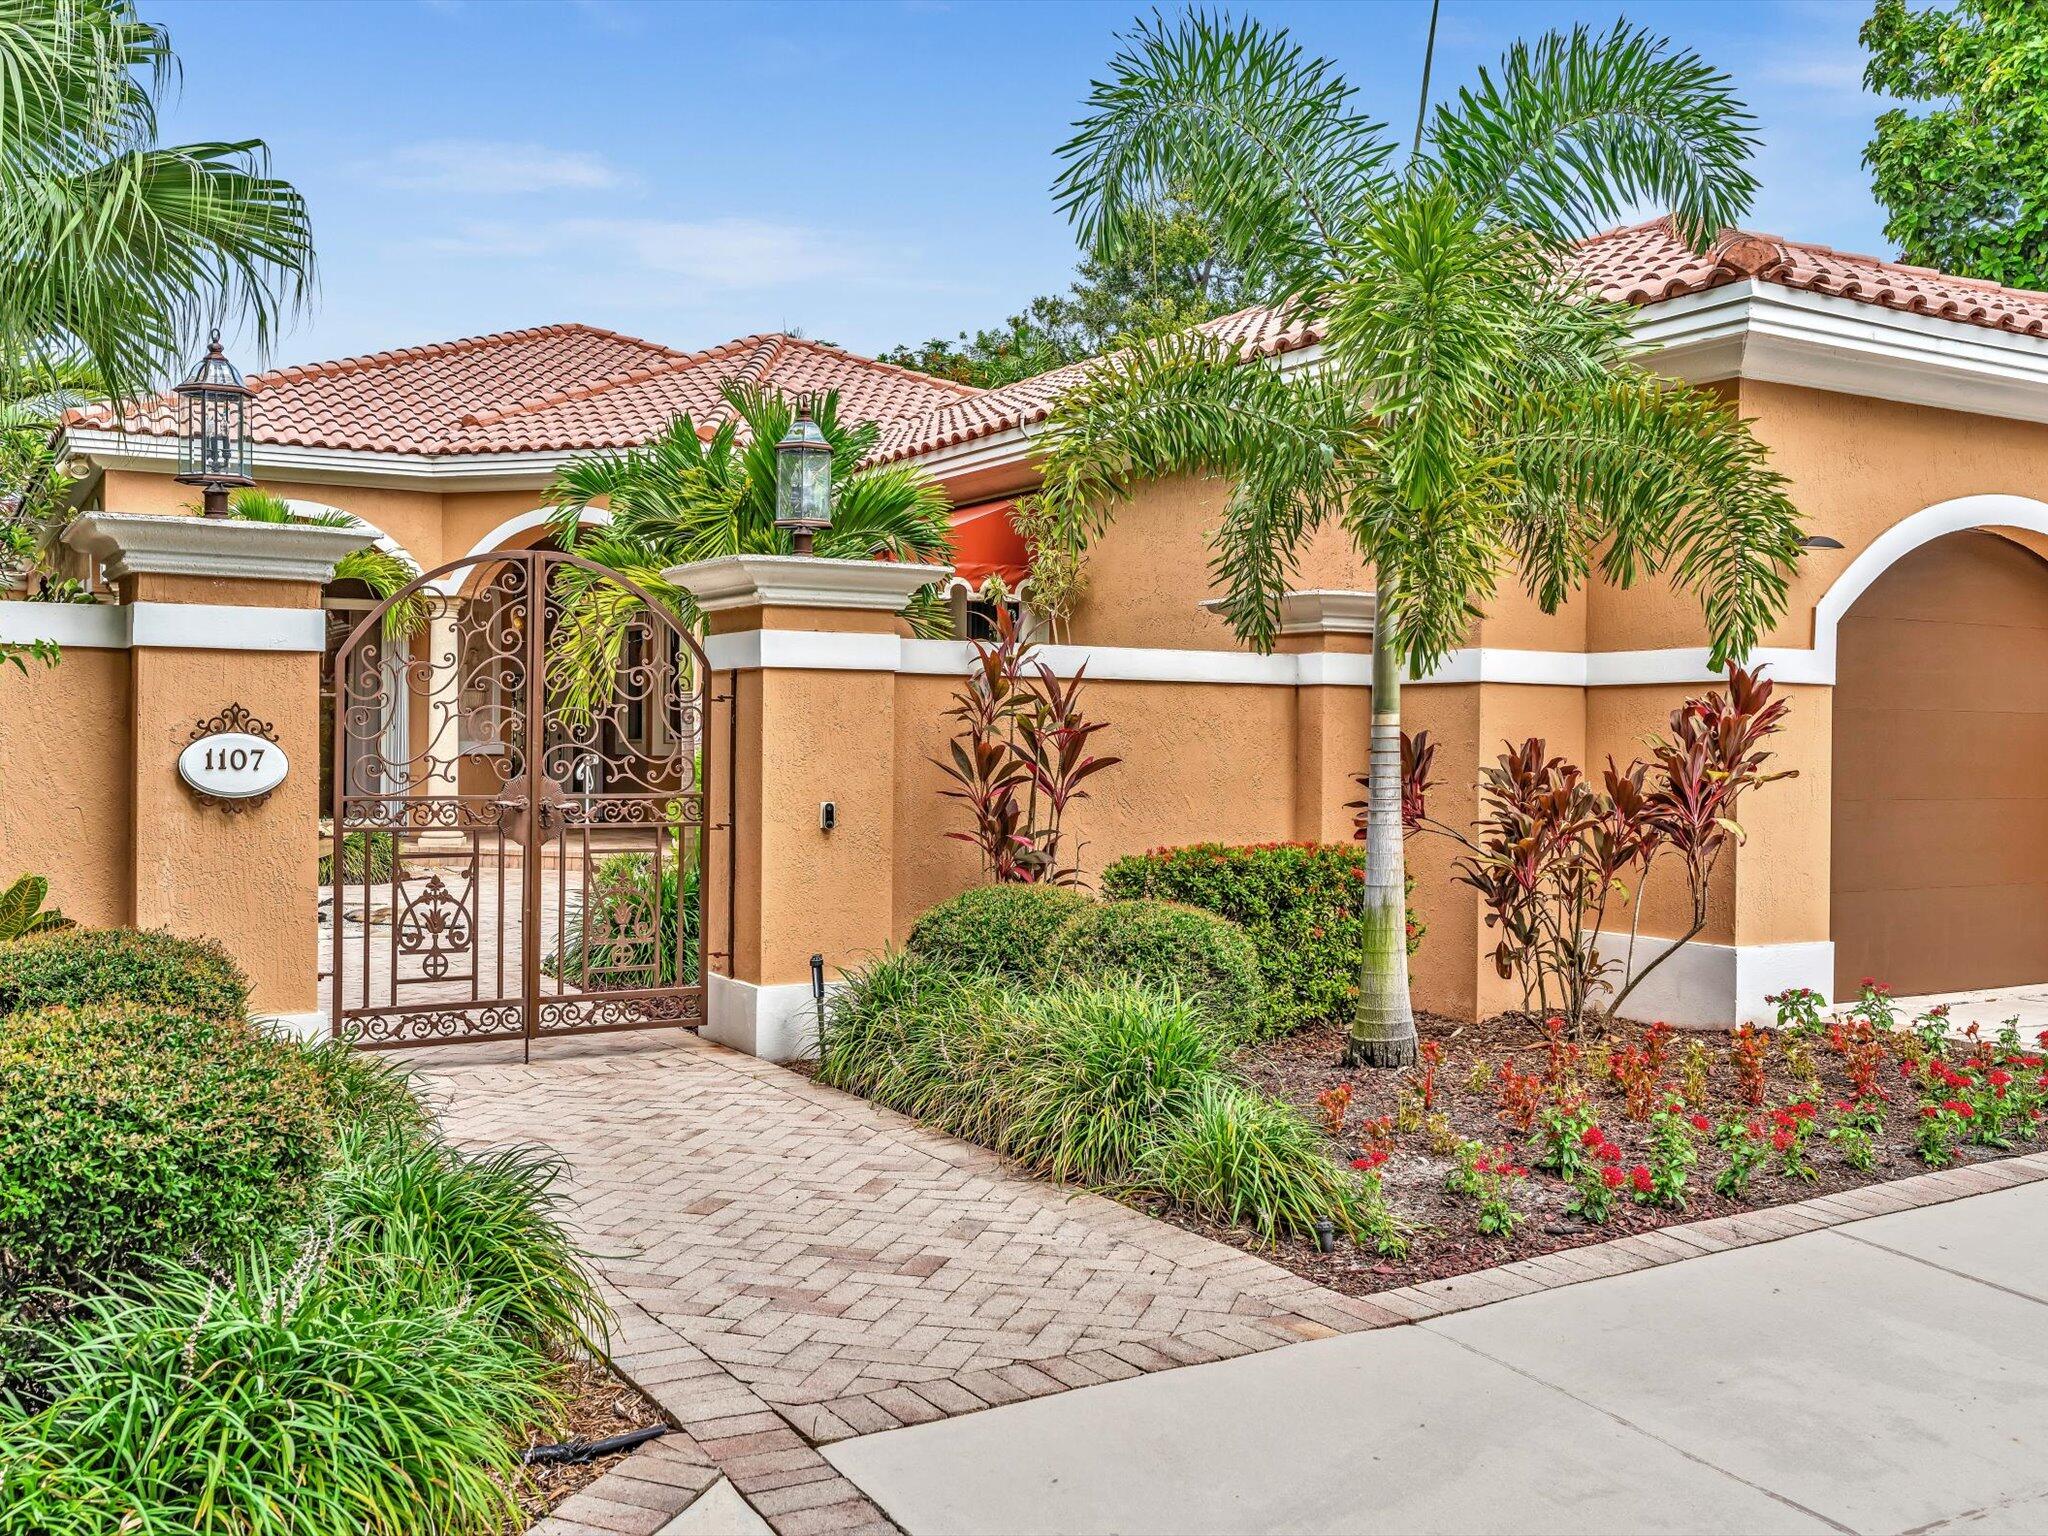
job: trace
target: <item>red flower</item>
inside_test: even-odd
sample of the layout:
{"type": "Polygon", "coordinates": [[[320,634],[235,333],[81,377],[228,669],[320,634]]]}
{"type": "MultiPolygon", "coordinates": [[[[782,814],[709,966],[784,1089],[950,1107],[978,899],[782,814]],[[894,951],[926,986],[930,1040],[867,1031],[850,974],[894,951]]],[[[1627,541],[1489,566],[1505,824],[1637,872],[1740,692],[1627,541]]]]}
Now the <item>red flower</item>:
{"type": "Polygon", "coordinates": [[[1482,1157],[1475,1160],[1474,1165],[1475,1171],[1481,1173],[1490,1173],[1494,1171],[1489,1159],[1482,1157]]]}
{"type": "Polygon", "coordinates": [[[1640,1193],[1649,1193],[1653,1187],[1653,1178],[1650,1170],[1647,1166],[1639,1164],[1630,1171],[1630,1179],[1634,1189],[1640,1193]]]}
{"type": "Polygon", "coordinates": [[[1388,1160],[1388,1153],[1383,1149],[1376,1148],[1361,1157],[1354,1159],[1351,1166],[1355,1169],[1370,1171],[1379,1167],[1388,1160]]]}
{"type": "Polygon", "coordinates": [[[1601,1145],[1595,1149],[1595,1156],[1604,1163],[1615,1164],[1619,1162],[1621,1157],[1621,1149],[1611,1142],[1603,1141],[1601,1145]]]}
{"type": "Polygon", "coordinates": [[[1772,1143],[1774,1150],[1782,1153],[1788,1151],[1793,1147],[1795,1140],[1794,1133],[1788,1129],[1780,1129],[1773,1134],[1772,1143]]]}
{"type": "Polygon", "coordinates": [[[1608,1166],[1601,1169],[1600,1175],[1603,1185],[1610,1190],[1618,1189],[1624,1183],[1624,1175],[1618,1167],[1608,1166]]]}
{"type": "Polygon", "coordinates": [[[1923,1119],[1932,1119],[1936,1118],[1939,1112],[1936,1106],[1930,1104],[1922,1107],[1921,1114],[1923,1119]]]}
{"type": "Polygon", "coordinates": [[[1690,1117],[1690,1123],[1694,1130],[1703,1133],[1709,1131],[1711,1127],[1711,1122],[1705,1114],[1695,1114],[1690,1117]]]}
{"type": "Polygon", "coordinates": [[[1598,1148],[1605,1139],[1604,1134],[1596,1124],[1588,1127],[1582,1134],[1580,1140],[1581,1145],[1588,1148],[1598,1148]]]}

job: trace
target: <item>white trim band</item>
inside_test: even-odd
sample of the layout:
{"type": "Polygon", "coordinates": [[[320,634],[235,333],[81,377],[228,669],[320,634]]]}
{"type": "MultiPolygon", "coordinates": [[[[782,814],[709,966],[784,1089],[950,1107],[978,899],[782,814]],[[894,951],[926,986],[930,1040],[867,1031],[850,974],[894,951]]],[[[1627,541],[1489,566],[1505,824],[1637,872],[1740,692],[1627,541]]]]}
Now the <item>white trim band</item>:
{"type": "MultiPolygon", "coordinates": [[[[817,1005],[808,982],[759,985],[712,973],[707,978],[706,1020],[700,1032],[703,1038],[757,1057],[776,1062],[814,1058],[818,1053],[817,1005]]],[[[828,980],[826,987],[828,997],[842,983],[828,980]]]]}
{"type": "MultiPolygon", "coordinates": [[[[1045,645],[1036,653],[1060,675],[1071,676],[1085,663],[1088,677],[1096,680],[1264,686],[1370,686],[1371,655],[1333,652],[1260,655],[1245,651],[1061,645],[1045,645]]],[[[960,676],[973,661],[974,651],[966,642],[909,639],[888,635],[761,630],[710,636],[704,645],[714,670],[882,671],[908,675],[960,676]]],[[[1705,648],[1593,653],[1530,651],[1481,647],[1458,651],[1427,677],[1409,680],[1416,685],[1493,683],[1584,688],[1707,683],[1723,680],[1726,674],[1709,667],[1705,648]]],[[[1833,656],[1808,650],[1767,648],[1752,653],[1751,664],[1769,665],[1774,680],[1787,683],[1833,684],[1833,656]]]]}
{"type": "Polygon", "coordinates": [[[808,556],[742,554],[667,568],[664,578],[690,592],[700,610],[708,614],[760,606],[833,609],[896,613],[925,585],[943,585],[953,567],[877,560],[831,559],[808,556]]]}
{"type": "Polygon", "coordinates": [[[128,604],[70,604],[0,601],[0,642],[23,644],[45,639],[67,649],[170,648],[225,651],[321,653],[325,646],[325,617],[322,610],[156,602],[128,604]]]}
{"type": "MultiPolygon", "coordinates": [[[[1726,1028],[1742,1022],[1770,1023],[1776,1011],[1764,998],[1795,987],[1808,987],[1830,998],[1834,984],[1835,944],[1824,941],[1735,946],[1694,941],[1682,948],[1648,975],[1627,1000],[1626,1014],[1637,1019],[1657,1019],[1682,1028],[1726,1028]]],[[[1628,951],[1628,933],[1602,931],[1596,941],[1600,957],[1616,962],[1615,980],[1620,981],[1619,965],[1628,951]]],[[[1652,961],[1672,942],[1667,938],[1638,936],[1634,952],[1638,971],[1652,961]]]]}

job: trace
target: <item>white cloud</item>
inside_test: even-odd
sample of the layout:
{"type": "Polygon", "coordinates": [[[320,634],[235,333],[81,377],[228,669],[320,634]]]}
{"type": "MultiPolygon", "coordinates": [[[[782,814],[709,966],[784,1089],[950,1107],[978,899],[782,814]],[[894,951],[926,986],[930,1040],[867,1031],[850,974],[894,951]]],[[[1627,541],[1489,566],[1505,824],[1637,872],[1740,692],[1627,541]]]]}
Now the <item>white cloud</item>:
{"type": "Polygon", "coordinates": [[[442,139],[401,146],[365,169],[384,186],[402,189],[490,195],[612,190],[630,186],[635,178],[594,152],[553,148],[535,143],[473,139],[442,139]]]}
{"type": "Polygon", "coordinates": [[[445,234],[421,236],[415,246],[433,253],[502,260],[564,259],[582,270],[604,269],[685,282],[699,287],[735,290],[772,288],[824,279],[874,283],[892,283],[907,267],[902,255],[839,232],[743,217],[690,220],[586,217],[517,222],[469,220],[445,234]]]}

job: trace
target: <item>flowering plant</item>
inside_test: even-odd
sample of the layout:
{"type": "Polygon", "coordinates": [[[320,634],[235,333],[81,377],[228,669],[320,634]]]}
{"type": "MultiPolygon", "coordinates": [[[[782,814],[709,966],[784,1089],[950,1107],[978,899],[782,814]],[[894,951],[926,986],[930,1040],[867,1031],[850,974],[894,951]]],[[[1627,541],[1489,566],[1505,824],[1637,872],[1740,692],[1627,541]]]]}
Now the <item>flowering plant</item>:
{"type": "Polygon", "coordinates": [[[1805,1036],[1817,1035],[1822,1029],[1826,999],[1815,989],[1795,987],[1778,994],[1764,996],[1764,1001],[1775,1006],[1777,1027],[1780,1032],[1805,1036]]]}
{"type": "Polygon", "coordinates": [[[1323,1091],[1316,1096],[1316,1104],[1323,1118],[1325,1128],[1332,1137],[1341,1136],[1344,1130],[1349,1108],[1354,1092],[1353,1084],[1345,1081],[1323,1091]]]}
{"type": "Polygon", "coordinates": [[[1882,1097],[1838,1101],[1835,1105],[1835,1121],[1825,1134],[1847,1165],[1861,1172],[1872,1171],[1876,1161],[1876,1139],[1884,1127],[1884,1105],[1882,1097]]]}
{"type": "Polygon", "coordinates": [[[1745,1121],[1738,1117],[1723,1122],[1715,1132],[1716,1144],[1729,1156],[1729,1163],[1715,1179],[1714,1192],[1731,1199],[1744,1199],[1755,1174],[1769,1158],[1770,1150],[1762,1121],[1745,1121]]]}
{"type": "Polygon", "coordinates": [[[1513,1058],[1501,1060],[1496,1074],[1495,1087],[1497,1106],[1496,1117],[1500,1123],[1526,1135],[1532,1130],[1544,1093],[1544,1078],[1536,1073],[1523,1073],[1518,1070],[1513,1058]]]}
{"type": "Polygon", "coordinates": [[[1416,1084],[1423,1113],[1427,1114],[1435,1109],[1437,1075],[1444,1056],[1443,1044],[1436,1039],[1423,1040],[1419,1047],[1420,1062],[1418,1067],[1416,1084]]]}
{"type": "Polygon", "coordinates": [[[1544,1106],[1538,1117],[1539,1146],[1536,1161],[1537,1166],[1552,1170],[1569,1183],[1591,1164],[1593,1150],[1605,1141],[1604,1133],[1599,1130],[1593,1110],[1582,1104],[1570,1106],[1544,1106]]]}
{"type": "Polygon", "coordinates": [[[1930,1167],[1944,1167],[1953,1162],[1955,1143],[1968,1129],[1975,1112],[1966,1101],[1951,1097],[1946,1099],[1922,1104],[1914,1140],[1916,1154],[1930,1167]]]}
{"type": "Polygon", "coordinates": [[[1737,1081],[1739,1095],[1745,1103],[1758,1108],[1763,1104],[1767,1088],[1766,1061],[1769,1037],[1752,1024],[1744,1023],[1736,1027],[1731,1035],[1730,1059],[1737,1081]]]}
{"type": "Polygon", "coordinates": [[[1778,1171],[1784,1176],[1813,1181],[1819,1176],[1806,1155],[1807,1143],[1816,1127],[1816,1109],[1811,1102],[1802,1101],[1770,1110],[1764,1128],[1772,1150],[1779,1158],[1778,1171]]]}
{"type": "Polygon", "coordinates": [[[1641,1170],[1646,1178],[1638,1183],[1635,1196],[1639,1203],[1679,1209],[1685,1204],[1684,1193],[1690,1168],[1698,1161],[1693,1136],[1708,1129],[1711,1124],[1704,1115],[1690,1114],[1674,1099],[1652,1115],[1649,1126],[1652,1148],[1649,1165],[1641,1170]]]}
{"type": "Polygon", "coordinates": [[[1596,1125],[1587,1132],[1586,1145],[1592,1160],[1583,1162],[1571,1181],[1573,1192],[1567,1204],[1567,1212],[1593,1224],[1605,1223],[1611,1216],[1617,1196],[1631,1178],[1620,1168],[1621,1150],[1602,1133],[1596,1125]]]}

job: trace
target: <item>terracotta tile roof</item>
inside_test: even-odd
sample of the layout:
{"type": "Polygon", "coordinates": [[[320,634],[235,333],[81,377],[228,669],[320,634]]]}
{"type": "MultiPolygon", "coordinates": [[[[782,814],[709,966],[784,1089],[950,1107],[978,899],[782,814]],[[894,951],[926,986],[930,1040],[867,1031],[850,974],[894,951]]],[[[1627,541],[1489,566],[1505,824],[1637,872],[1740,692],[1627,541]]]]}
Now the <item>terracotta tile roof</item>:
{"type": "MultiPolygon", "coordinates": [[[[580,324],[563,324],[252,374],[251,437],[260,444],[443,455],[476,453],[569,451],[630,446],[647,441],[684,410],[704,424],[725,414],[719,385],[738,379],[791,392],[836,388],[849,418],[885,421],[920,415],[975,394],[972,388],[864,358],[814,341],[779,333],[753,335],[692,354],[580,324]]],[[[125,430],[152,435],[176,435],[174,399],[164,395],[128,415],[125,430]]],[[[66,426],[106,427],[116,425],[108,407],[92,407],[67,415],[66,426]]]]}
{"type": "Polygon", "coordinates": [[[2007,288],[1997,284],[1741,230],[1726,231],[1705,254],[1696,253],[1675,235],[1668,217],[1595,235],[1580,247],[1575,267],[1606,298],[1636,304],[1650,304],[1748,279],[1983,327],[2037,336],[2048,335],[2048,293],[2007,288]]]}
{"type": "MultiPolygon", "coordinates": [[[[1614,301],[1646,305],[1749,279],[1985,327],[2039,336],[2048,335],[2048,295],[1739,230],[1728,231],[1703,255],[1678,238],[1666,217],[1592,236],[1580,248],[1573,265],[1594,290],[1614,301]]],[[[885,429],[877,460],[915,457],[1043,421],[1057,397],[1090,365],[1084,361],[994,390],[885,429]]],[[[1242,344],[1247,356],[1276,355],[1319,342],[1321,334],[1310,321],[1287,321],[1270,308],[1256,307],[1207,323],[1203,328],[1242,344]]]]}
{"type": "MultiPolygon", "coordinates": [[[[1043,421],[1059,396],[1091,366],[1093,360],[1086,360],[944,405],[927,414],[886,425],[873,463],[915,456],[1043,421]]],[[[1322,334],[1306,320],[1269,307],[1255,306],[1204,323],[1196,328],[1236,345],[1244,358],[1279,355],[1314,345],[1322,334]]]]}

